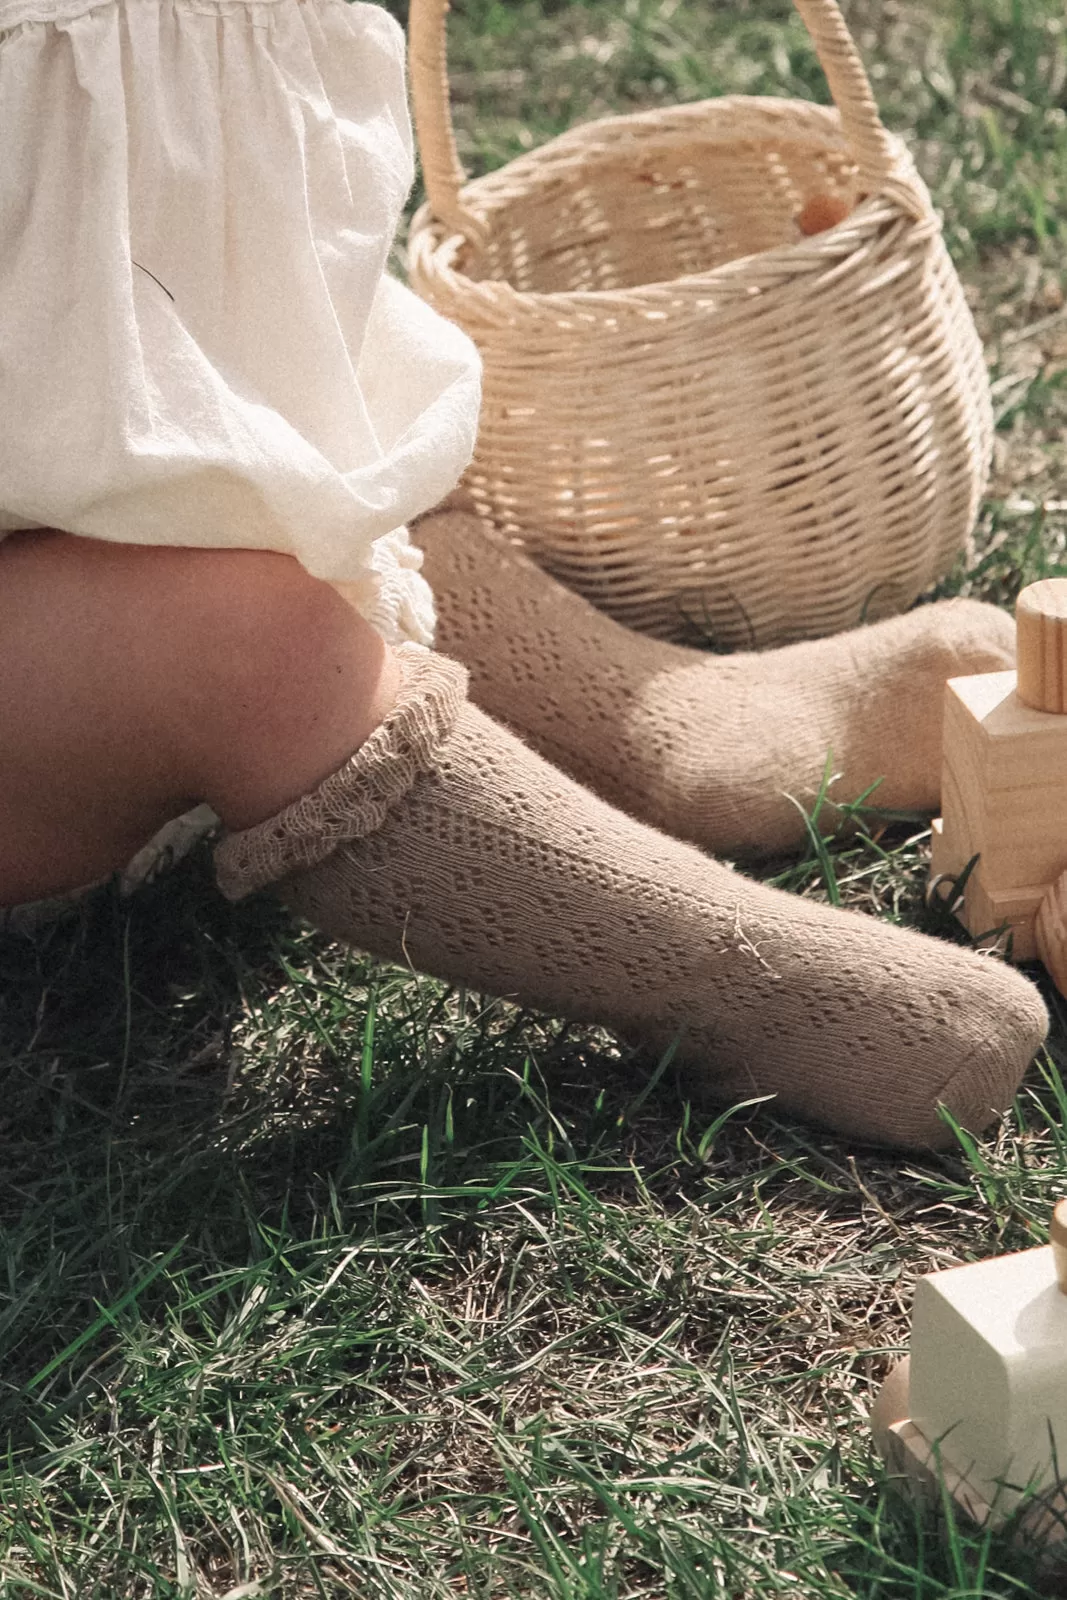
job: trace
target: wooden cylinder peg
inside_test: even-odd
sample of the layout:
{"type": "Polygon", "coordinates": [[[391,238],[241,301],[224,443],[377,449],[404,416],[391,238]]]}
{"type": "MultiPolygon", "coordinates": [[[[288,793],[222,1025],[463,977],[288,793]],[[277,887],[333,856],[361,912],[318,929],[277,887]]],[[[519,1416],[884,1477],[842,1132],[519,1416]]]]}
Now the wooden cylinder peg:
{"type": "Polygon", "coordinates": [[[1056,1274],[1060,1292],[1067,1294],[1067,1198],[1058,1201],[1053,1211],[1049,1234],[1056,1274]]]}
{"type": "Polygon", "coordinates": [[[1016,607],[1017,653],[1017,692],[1020,699],[1033,709],[1054,713],[1067,713],[1067,578],[1042,580],[1029,586],[1020,593],[1016,607]]]}
{"type": "Polygon", "coordinates": [[[1034,921],[1034,936],[1037,953],[1060,993],[1067,997],[1067,870],[1046,889],[1034,921]]]}

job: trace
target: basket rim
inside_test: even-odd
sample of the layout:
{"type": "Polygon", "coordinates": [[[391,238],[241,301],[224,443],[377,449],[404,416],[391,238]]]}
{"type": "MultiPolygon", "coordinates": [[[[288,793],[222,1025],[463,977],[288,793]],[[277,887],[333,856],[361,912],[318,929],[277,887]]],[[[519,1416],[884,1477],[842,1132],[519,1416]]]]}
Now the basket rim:
{"type": "MultiPolygon", "coordinates": [[[[640,128],[645,150],[655,146],[655,129],[696,122],[708,128],[720,121],[734,126],[731,138],[708,141],[717,144],[751,142],[735,132],[737,110],[750,108],[776,117],[795,116],[810,127],[812,138],[800,141],[848,155],[836,107],[790,97],[729,95],[595,119],[574,126],[536,148],[468,182],[461,188],[460,199],[485,229],[485,238],[471,239],[434,215],[428,200],[416,210],[409,228],[407,246],[411,267],[448,284],[453,295],[491,299],[514,310],[638,310],[657,308],[667,296],[699,298],[714,289],[741,300],[760,286],[736,280],[751,276],[753,262],[763,263],[772,277],[813,272],[833,261],[843,264],[894,222],[909,224],[914,244],[941,232],[941,222],[904,142],[895,134],[887,135],[896,158],[894,178],[879,191],[861,200],[843,221],[822,232],[724,262],[706,270],[619,289],[519,290],[506,279],[473,279],[454,264],[462,246],[482,249],[504,204],[494,204],[496,193],[516,179],[538,176],[558,158],[583,152],[592,168],[598,165],[593,148],[598,132],[613,135],[640,128]]],[[[611,144],[604,144],[605,157],[612,155],[611,144]]]]}
{"type": "Polygon", "coordinates": [[[522,310],[530,314],[550,311],[638,313],[662,309],[665,300],[682,298],[697,301],[717,294],[735,304],[772,289],[775,279],[800,276],[835,264],[841,269],[891,225],[898,223],[918,246],[941,234],[941,223],[929,202],[927,215],[920,220],[888,194],[861,201],[847,219],[822,233],[727,261],[700,273],[692,273],[623,288],[539,291],[517,289],[506,279],[473,279],[453,264],[461,248],[472,242],[434,218],[428,202],[419,208],[412,220],[407,247],[411,272],[447,285],[453,297],[496,302],[498,309],[522,310]],[[765,265],[767,282],[758,284],[752,281],[753,262],[765,265]]]}

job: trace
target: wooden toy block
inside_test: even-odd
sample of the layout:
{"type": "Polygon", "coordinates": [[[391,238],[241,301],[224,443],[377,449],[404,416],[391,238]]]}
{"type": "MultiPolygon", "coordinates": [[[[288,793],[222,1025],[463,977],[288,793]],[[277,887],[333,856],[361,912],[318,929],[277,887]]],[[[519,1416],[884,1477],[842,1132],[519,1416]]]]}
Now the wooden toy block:
{"type": "Polygon", "coordinates": [[[1057,579],[1034,584],[1021,593],[1016,609],[1019,673],[1003,672],[953,679],[946,685],[942,785],[942,816],[933,827],[931,883],[959,878],[973,860],[957,911],[974,936],[1011,933],[1010,953],[1016,961],[1041,956],[1059,987],[1067,992],[1067,648],[1067,580],[1057,579]]]}
{"type": "MultiPolygon", "coordinates": [[[[1037,959],[1036,933],[1036,918],[1045,894],[1044,886],[1023,887],[1017,890],[987,891],[980,874],[972,872],[965,885],[961,919],[976,938],[1004,931],[1004,937],[1011,934],[1011,954],[1015,961],[1037,959]]],[[[943,821],[939,817],[933,823],[930,882],[936,883],[939,878],[956,878],[962,873],[971,858],[949,853],[943,842],[943,821]]]]}
{"type": "Polygon", "coordinates": [[[1023,1506],[1028,1535],[1049,1543],[1064,1539],[1067,1504],[1067,1201],[1059,1201],[1053,1216],[1049,1246],[931,1274],[916,1285],[909,1360],[892,1371],[871,1413],[875,1439],[887,1462],[928,1496],[946,1492],[973,1521],[998,1525],[1023,1506]]]}

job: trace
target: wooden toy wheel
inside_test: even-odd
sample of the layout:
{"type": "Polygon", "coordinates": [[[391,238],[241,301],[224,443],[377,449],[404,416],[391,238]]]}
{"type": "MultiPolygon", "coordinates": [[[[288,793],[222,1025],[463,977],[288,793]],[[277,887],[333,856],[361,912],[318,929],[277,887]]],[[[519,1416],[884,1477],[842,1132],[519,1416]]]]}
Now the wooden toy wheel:
{"type": "Polygon", "coordinates": [[[1038,954],[1061,994],[1067,996],[1067,870],[1049,888],[1042,901],[1035,919],[1035,936],[1038,954]]]}

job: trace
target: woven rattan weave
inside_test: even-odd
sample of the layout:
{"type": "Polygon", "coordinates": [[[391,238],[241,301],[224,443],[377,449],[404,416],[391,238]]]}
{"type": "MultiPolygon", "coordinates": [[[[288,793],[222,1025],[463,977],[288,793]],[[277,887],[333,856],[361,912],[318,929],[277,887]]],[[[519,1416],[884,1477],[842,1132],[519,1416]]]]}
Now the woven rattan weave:
{"type": "Polygon", "coordinates": [[[820,635],[904,608],[949,567],[971,529],[986,478],[992,418],[982,350],[927,192],[901,142],[883,128],[862,63],[835,0],[795,0],[830,84],[835,110],[789,99],[730,97],[585,124],[485,177],[466,183],[456,152],[446,77],[446,0],[410,0],[414,107],[428,200],[413,222],[409,261],[412,286],[472,336],[484,356],[485,394],[477,450],[466,481],[480,515],[526,546],[541,564],[620,619],[661,636],[760,646],[820,635]],[[810,216],[844,219],[809,236],[810,216]]]}

